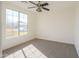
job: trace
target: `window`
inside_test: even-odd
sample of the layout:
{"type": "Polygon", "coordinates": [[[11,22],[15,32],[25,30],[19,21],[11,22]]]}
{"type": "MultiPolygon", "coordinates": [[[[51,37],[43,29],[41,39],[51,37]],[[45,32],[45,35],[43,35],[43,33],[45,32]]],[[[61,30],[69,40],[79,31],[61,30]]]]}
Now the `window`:
{"type": "Polygon", "coordinates": [[[19,24],[19,29],[20,35],[22,35],[26,34],[27,30],[27,23],[26,18],[27,20],[27,15],[26,15],[22,13],[20,13],[20,17],[19,24]]]}
{"type": "Polygon", "coordinates": [[[27,15],[20,12],[8,9],[6,9],[6,38],[18,37],[17,36],[28,34],[27,33],[27,15]]]}

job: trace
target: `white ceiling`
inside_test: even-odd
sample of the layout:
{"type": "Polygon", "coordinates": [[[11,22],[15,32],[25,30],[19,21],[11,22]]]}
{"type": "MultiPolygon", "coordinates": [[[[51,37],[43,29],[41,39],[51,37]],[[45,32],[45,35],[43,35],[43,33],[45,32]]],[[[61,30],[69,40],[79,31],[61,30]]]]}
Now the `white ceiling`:
{"type": "MultiPolygon", "coordinates": [[[[49,6],[46,6],[47,8],[52,9],[55,7],[59,8],[62,7],[75,7],[77,3],[78,5],[79,1],[41,1],[41,3],[48,2],[49,4],[49,6]]],[[[26,3],[19,1],[15,1],[17,2],[13,1],[9,3],[14,4],[28,10],[28,11],[35,12],[36,12],[36,8],[28,9],[28,7],[30,7],[34,6],[34,5],[30,3],[27,1],[26,2],[28,3],[26,3]]],[[[32,2],[38,3],[38,1],[34,1],[32,2]]]]}

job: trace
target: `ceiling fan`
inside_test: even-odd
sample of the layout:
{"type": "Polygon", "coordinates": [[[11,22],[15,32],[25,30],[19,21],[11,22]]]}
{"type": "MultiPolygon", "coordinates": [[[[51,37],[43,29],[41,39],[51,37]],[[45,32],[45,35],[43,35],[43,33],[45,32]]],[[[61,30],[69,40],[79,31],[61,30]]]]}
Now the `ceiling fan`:
{"type": "Polygon", "coordinates": [[[32,4],[36,6],[30,7],[27,8],[29,9],[33,8],[37,8],[36,11],[38,12],[42,12],[42,8],[43,9],[47,11],[49,11],[49,9],[44,6],[48,6],[50,4],[46,3],[41,3],[41,1],[37,1],[39,2],[37,4],[32,1],[28,1],[32,4]]]}

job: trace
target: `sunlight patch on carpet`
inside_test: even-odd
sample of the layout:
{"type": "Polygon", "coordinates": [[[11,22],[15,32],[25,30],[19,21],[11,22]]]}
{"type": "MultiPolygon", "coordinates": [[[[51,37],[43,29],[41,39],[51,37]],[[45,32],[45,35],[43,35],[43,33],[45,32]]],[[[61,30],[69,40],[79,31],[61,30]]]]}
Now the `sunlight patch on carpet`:
{"type": "Polygon", "coordinates": [[[39,50],[32,44],[31,44],[27,46],[22,49],[15,52],[5,57],[6,58],[26,58],[24,57],[29,58],[48,58],[39,50]]]}

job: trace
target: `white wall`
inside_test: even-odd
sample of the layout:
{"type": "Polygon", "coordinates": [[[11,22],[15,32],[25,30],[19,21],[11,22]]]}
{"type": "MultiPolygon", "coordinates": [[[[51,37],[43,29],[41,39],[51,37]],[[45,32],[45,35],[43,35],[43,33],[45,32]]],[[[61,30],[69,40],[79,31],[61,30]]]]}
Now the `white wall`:
{"type": "Polygon", "coordinates": [[[6,2],[8,3],[4,2],[2,6],[3,11],[2,12],[2,18],[3,22],[2,20],[3,29],[2,27],[3,31],[3,35],[2,38],[3,36],[2,44],[3,42],[2,47],[2,49],[6,49],[10,47],[14,46],[23,42],[25,42],[34,38],[38,38],[43,39],[54,41],[66,43],[73,44],[74,42],[73,43],[74,35],[74,31],[73,33],[74,29],[74,23],[75,19],[74,21],[75,17],[74,17],[75,15],[75,11],[74,7],[68,6],[70,5],[66,6],[67,5],[63,6],[62,4],[60,7],[58,2],[57,6],[53,7],[52,5],[53,8],[48,12],[43,11],[42,13],[38,13],[36,14],[28,11],[25,9],[27,8],[21,7],[25,5],[22,5],[19,3],[18,2],[14,4],[15,3],[6,2]],[[15,10],[15,9],[23,12],[29,15],[28,20],[28,25],[29,29],[28,27],[29,30],[27,35],[22,37],[17,38],[13,39],[15,38],[11,39],[5,39],[5,34],[4,36],[5,32],[4,30],[5,28],[5,15],[6,17],[5,13],[5,9],[8,8],[15,10]]]}
{"type": "Polygon", "coordinates": [[[26,10],[26,9],[19,6],[11,3],[9,2],[3,2],[2,9],[3,9],[2,14],[2,18],[3,22],[2,20],[3,25],[2,23],[3,27],[2,30],[3,28],[3,34],[2,38],[3,36],[2,44],[2,48],[3,50],[14,46],[18,44],[22,44],[20,43],[25,42],[34,38],[35,38],[34,30],[35,32],[34,28],[35,30],[35,14],[26,10]],[[27,35],[16,38],[10,39],[5,39],[5,23],[6,17],[5,19],[6,15],[5,16],[6,11],[5,13],[6,8],[13,9],[14,10],[18,10],[22,12],[27,14],[28,16],[28,34],[27,35]]]}
{"type": "Polygon", "coordinates": [[[1,5],[2,5],[0,1],[0,56],[1,58],[2,56],[2,47],[1,49],[2,45],[1,47],[2,43],[1,45],[2,41],[2,34],[1,36],[2,32],[2,28],[1,30],[2,26],[1,21],[1,17],[2,11],[1,13],[2,9],[2,6],[1,5]]]}
{"type": "Polygon", "coordinates": [[[37,38],[44,39],[48,40],[61,42],[66,43],[73,44],[73,36],[74,32],[73,34],[74,24],[74,8],[72,7],[63,7],[62,5],[62,7],[58,5],[58,8],[57,6],[53,7],[53,9],[48,12],[43,12],[38,14],[37,28],[37,38]]]}
{"type": "Polygon", "coordinates": [[[76,11],[75,18],[75,26],[74,27],[75,31],[74,34],[75,32],[74,36],[75,34],[74,43],[79,57],[79,5],[76,6],[76,10],[75,13],[76,11]]]}

